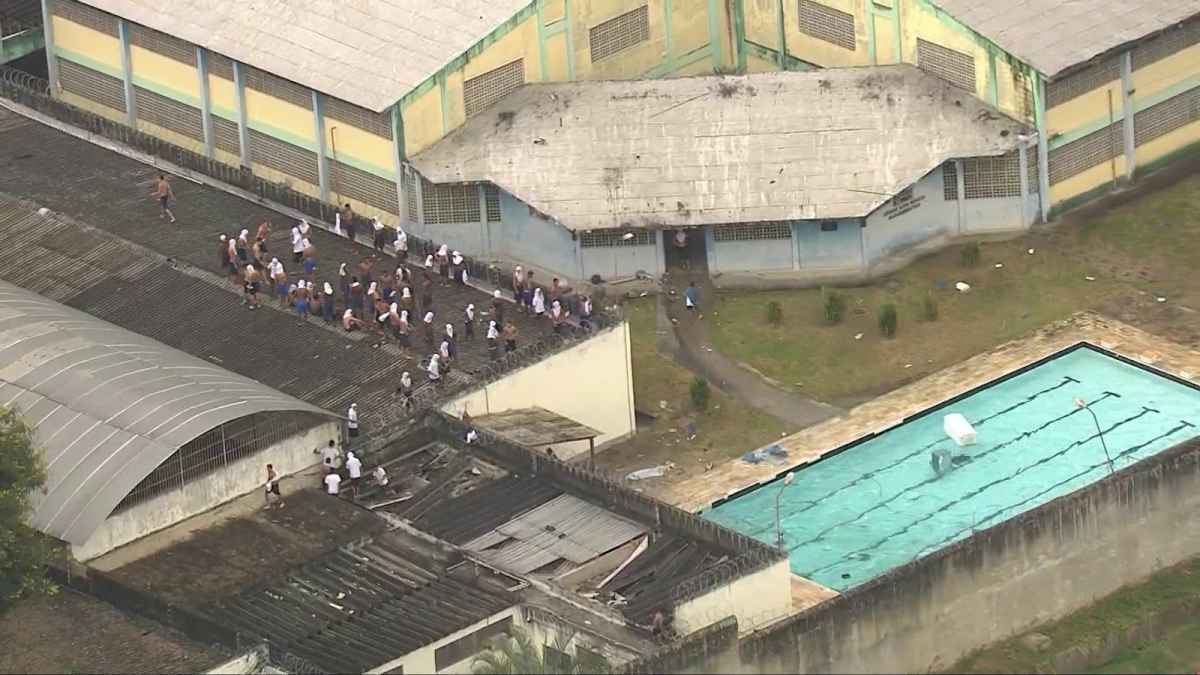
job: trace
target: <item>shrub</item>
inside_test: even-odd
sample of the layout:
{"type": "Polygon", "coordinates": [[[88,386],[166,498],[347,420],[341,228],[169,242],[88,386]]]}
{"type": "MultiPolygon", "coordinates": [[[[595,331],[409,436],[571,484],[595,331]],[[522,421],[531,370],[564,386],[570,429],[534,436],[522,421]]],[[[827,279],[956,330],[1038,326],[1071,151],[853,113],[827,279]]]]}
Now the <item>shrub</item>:
{"type": "Polygon", "coordinates": [[[835,324],[840,322],[844,315],[846,307],[846,302],[845,298],[842,294],[835,290],[827,288],[822,288],[822,303],[825,321],[831,324],[835,324]]]}
{"type": "Polygon", "coordinates": [[[883,336],[889,338],[894,337],[897,327],[897,311],[895,305],[890,302],[879,307],[878,314],[878,319],[880,331],[883,336]]]}
{"type": "Polygon", "coordinates": [[[977,242],[972,241],[963,245],[960,253],[963,266],[969,267],[973,267],[979,263],[980,257],[980,248],[977,242]]]}
{"type": "Polygon", "coordinates": [[[698,376],[693,379],[689,388],[690,399],[694,408],[699,411],[703,411],[707,409],[711,393],[708,381],[702,377],[698,376]]]}
{"type": "Polygon", "coordinates": [[[775,301],[772,301],[767,304],[766,311],[766,318],[768,323],[777,327],[781,324],[783,317],[782,308],[779,302],[775,301]]]}
{"type": "Polygon", "coordinates": [[[932,293],[927,293],[923,299],[922,304],[922,316],[927,321],[936,321],[939,315],[939,311],[937,302],[932,293]]]}

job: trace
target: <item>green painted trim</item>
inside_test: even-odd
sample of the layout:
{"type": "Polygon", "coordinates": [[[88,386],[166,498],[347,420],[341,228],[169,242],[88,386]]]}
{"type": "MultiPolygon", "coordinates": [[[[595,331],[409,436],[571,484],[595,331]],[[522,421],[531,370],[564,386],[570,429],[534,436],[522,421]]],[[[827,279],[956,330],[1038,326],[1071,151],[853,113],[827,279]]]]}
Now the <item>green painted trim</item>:
{"type": "Polygon", "coordinates": [[[401,162],[407,159],[406,150],[406,140],[404,132],[404,122],[402,112],[399,106],[392,106],[393,130],[393,135],[395,146],[397,156],[401,162]]]}
{"type": "Polygon", "coordinates": [[[1032,88],[1032,97],[1034,112],[1034,124],[1039,134],[1045,134],[1045,121],[1046,113],[1042,94],[1043,88],[1042,84],[1044,77],[1038,72],[1034,70],[1030,85],[1032,88]]]}
{"type": "Polygon", "coordinates": [[[566,23],[564,19],[560,18],[550,23],[545,26],[545,35],[549,37],[566,32],[566,23]]]}
{"type": "Polygon", "coordinates": [[[663,0],[664,18],[665,52],[664,63],[669,65],[673,63],[673,44],[672,21],[672,0],[663,0]]]}
{"type": "Polygon", "coordinates": [[[387,169],[366,161],[344,154],[340,153],[336,158],[331,154],[326,155],[330,159],[385,179],[394,180],[398,177],[395,169],[387,169]]]}
{"type": "Polygon", "coordinates": [[[442,122],[442,134],[444,135],[450,131],[449,124],[449,102],[448,98],[446,74],[444,73],[438,75],[438,82],[442,122]]]}
{"type": "Polygon", "coordinates": [[[1113,191],[1114,185],[1110,180],[1084,192],[1069,198],[1052,206],[1049,211],[1049,218],[1052,219],[1059,217],[1066,212],[1099,198],[1113,191]]]}
{"type": "Polygon", "coordinates": [[[738,73],[745,73],[747,68],[747,54],[746,45],[744,0],[733,0],[733,22],[734,42],[736,46],[736,68],[738,73]]]}
{"type": "Polygon", "coordinates": [[[300,136],[272,125],[249,118],[246,127],[298,147],[306,149],[315,153],[319,153],[319,149],[314,138],[300,136]]]}
{"type": "Polygon", "coordinates": [[[548,62],[546,46],[546,31],[544,23],[543,10],[545,0],[536,0],[536,29],[538,44],[538,53],[540,76],[540,81],[546,81],[548,78],[548,62]]]}
{"type": "Polygon", "coordinates": [[[77,64],[105,74],[120,80],[123,79],[123,72],[120,66],[113,66],[72,51],[63,48],[56,45],[55,52],[60,58],[64,58],[77,64]]]}
{"type": "Polygon", "coordinates": [[[1069,131],[1060,133],[1052,138],[1048,139],[1048,148],[1052,150],[1077,140],[1082,137],[1116,123],[1121,122],[1124,118],[1124,114],[1116,114],[1111,122],[1107,116],[1091,120],[1085,124],[1069,131]]]}
{"type": "Polygon", "coordinates": [[[1152,106],[1178,95],[1200,86],[1200,74],[1196,74],[1146,96],[1140,96],[1135,92],[1133,108],[1135,112],[1140,112],[1152,106]]]}
{"type": "MultiPolygon", "coordinates": [[[[747,54],[751,54],[768,61],[778,62],[779,58],[779,53],[772,48],[757,43],[751,40],[744,40],[747,54]]],[[[786,69],[790,71],[806,71],[820,69],[820,66],[802,60],[788,54],[786,69]]]]}
{"type": "Polygon", "coordinates": [[[989,102],[994,106],[998,106],[999,92],[996,55],[990,50],[987,52],[988,64],[988,71],[989,83],[988,92],[989,102]]]}
{"type": "Polygon", "coordinates": [[[187,93],[179,91],[149,79],[135,75],[133,77],[133,84],[139,87],[153,92],[178,102],[187,104],[198,109],[203,105],[199,98],[187,93]]]}
{"type": "Polygon", "coordinates": [[[647,71],[640,75],[641,79],[654,79],[668,76],[681,69],[703,60],[711,56],[710,45],[707,44],[690,51],[673,60],[671,63],[662,63],[647,71]]]}
{"type": "Polygon", "coordinates": [[[574,81],[576,76],[575,61],[574,39],[572,29],[572,4],[571,0],[564,0],[564,31],[566,38],[567,62],[568,80],[574,81]]]}
{"type": "Polygon", "coordinates": [[[868,53],[871,65],[879,65],[878,61],[876,44],[875,23],[874,19],[875,13],[875,8],[872,0],[865,0],[868,53]]]}
{"type": "Polygon", "coordinates": [[[903,38],[901,14],[900,7],[902,3],[897,3],[892,10],[893,23],[894,27],[895,49],[895,64],[903,63],[903,38]]]}
{"type": "Polygon", "coordinates": [[[239,115],[238,111],[231,109],[227,109],[223,107],[214,105],[211,109],[211,113],[224,119],[232,123],[237,124],[239,115]]]}
{"type": "Polygon", "coordinates": [[[1029,64],[1022,60],[980,33],[965,24],[949,13],[945,11],[929,0],[913,0],[917,5],[929,12],[945,26],[961,34],[970,38],[987,51],[1007,61],[1013,69],[1028,75],[1038,71],[1029,64]]]}
{"type": "MultiPolygon", "coordinates": [[[[1200,86],[1200,75],[1194,75],[1171,86],[1157,91],[1147,97],[1135,97],[1133,101],[1133,111],[1135,115],[1159,103],[1196,88],[1200,86]]],[[[1093,119],[1083,125],[1062,133],[1050,140],[1049,147],[1053,149],[1069,143],[1089,134],[1104,128],[1110,124],[1109,118],[1106,116],[1093,119]]],[[[1125,119],[1124,112],[1118,114],[1110,121],[1114,124],[1125,119]]]]}
{"type": "Polygon", "coordinates": [[[785,19],[784,0],[777,0],[776,14],[778,49],[778,57],[777,64],[780,69],[786,70],[787,49],[785,19]]]}
{"type": "Polygon", "coordinates": [[[722,37],[720,33],[719,8],[719,0],[708,0],[707,5],[708,30],[710,39],[709,41],[714,68],[721,68],[723,64],[723,49],[721,45],[722,37]]]}

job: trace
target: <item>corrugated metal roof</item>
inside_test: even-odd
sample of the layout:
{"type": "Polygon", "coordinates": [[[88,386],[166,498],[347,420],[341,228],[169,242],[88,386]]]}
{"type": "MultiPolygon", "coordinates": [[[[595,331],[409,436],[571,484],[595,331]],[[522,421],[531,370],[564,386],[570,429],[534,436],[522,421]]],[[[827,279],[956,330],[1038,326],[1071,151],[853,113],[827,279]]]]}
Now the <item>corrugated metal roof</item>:
{"type": "Polygon", "coordinates": [[[140,481],[181,446],[215,426],[253,413],[271,411],[299,411],[332,418],[328,412],[152,340],[0,280],[0,405],[17,408],[35,429],[35,442],[44,450],[48,473],[45,495],[36,495],[32,524],[40,530],[74,544],[83,544],[119,503],[140,481]]]}
{"type": "Polygon", "coordinates": [[[1045,75],[1051,77],[1066,69],[1128,42],[1134,41],[1200,13],[1200,0],[1180,0],[1169,2],[1161,0],[1015,0],[1007,2],[992,0],[931,0],[934,4],[1045,75]]]}
{"type": "Polygon", "coordinates": [[[357,0],[353,2],[326,0],[84,0],[88,5],[203,47],[326,94],[380,113],[527,5],[531,0],[357,0]]]}
{"type": "Polygon", "coordinates": [[[571,495],[564,494],[511,520],[464,545],[466,549],[478,553],[482,559],[507,571],[526,574],[561,559],[581,565],[647,531],[645,527],[571,495]]]}
{"type": "Polygon", "coordinates": [[[948,159],[1002,154],[1014,148],[1023,125],[986,106],[971,94],[908,65],[886,67],[633,81],[525,85],[412,159],[419,171],[434,182],[491,181],[571,230],[637,227],[670,227],[781,220],[858,217],[866,215],[948,159]]]}

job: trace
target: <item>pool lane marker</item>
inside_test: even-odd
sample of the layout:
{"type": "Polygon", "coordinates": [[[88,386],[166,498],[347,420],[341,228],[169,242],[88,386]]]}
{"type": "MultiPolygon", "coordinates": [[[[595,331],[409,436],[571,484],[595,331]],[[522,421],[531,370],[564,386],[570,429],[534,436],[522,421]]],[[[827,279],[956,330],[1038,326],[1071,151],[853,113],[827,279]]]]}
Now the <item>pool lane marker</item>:
{"type": "MultiPolygon", "coordinates": [[[[810,575],[817,574],[879,547],[891,539],[904,534],[914,527],[966,500],[970,499],[997,485],[1008,481],[1030,469],[1043,464],[1099,437],[1099,434],[1093,434],[1086,438],[1075,441],[1063,449],[1040,459],[1032,464],[1026,465],[1009,475],[986,484],[950,502],[877,541],[869,546],[858,549],[829,564],[801,575],[811,578],[810,575]]],[[[1125,450],[1118,454],[1117,459],[1121,458],[1192,425],[1182,420],[1181,424],[1161,435],[1125,450]]],[[[1160,412],[1144,406],[1140,412],[1114,424],[1103,433],[1110,433],[1119,427],[1142,417],[1149,413],[1160,412]]],[[[1091,467],[1082,473],[1059,483],[1039,494],[1044,494],[1050,490],[1106,464],[1107,460],[1091,467]]]]}

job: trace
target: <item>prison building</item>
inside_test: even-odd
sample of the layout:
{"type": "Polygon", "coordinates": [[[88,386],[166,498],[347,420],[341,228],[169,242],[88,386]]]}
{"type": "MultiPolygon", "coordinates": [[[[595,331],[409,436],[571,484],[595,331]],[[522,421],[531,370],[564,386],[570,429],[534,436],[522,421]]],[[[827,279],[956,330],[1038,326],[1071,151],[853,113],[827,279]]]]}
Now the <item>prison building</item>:
{"type": "Polygon", "coordinates": [[[412,159],[413,166],[435,183],[488,182],[497,186],[501,222],[438,226],[436,235],[463,249],[530,262],[571,278],[614,280],[644,271],[655,275],[685,260],[693,271],[705,268],[725,281],[740,277],[859,277],[912,251],[961,235],[1022,231],[1036,216],[1036,166],[1023,139],[1024,125],[913,66],[596,83],[526,85],[459,130],[412,159]],[[686,248],[674,245],[674,232],[683,229],[689,234],[686,248]]]}
{"type": "Polygon", "coordinates": [[[313,449],[339,431],[339,420],[325,411],[251,380],[6,282],[0,281],[0,405],[14,410],[33,427],[35,444],[44,454],[48,477],[43,494],[36,494],[31,525],[70,544],[75,557],[84,561],[264,486],[266,463],[272,463],[281,477],[315,464],[313,449]]]}

